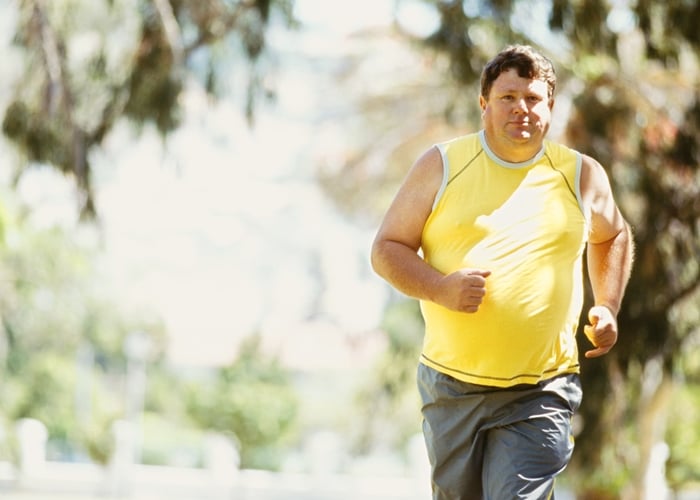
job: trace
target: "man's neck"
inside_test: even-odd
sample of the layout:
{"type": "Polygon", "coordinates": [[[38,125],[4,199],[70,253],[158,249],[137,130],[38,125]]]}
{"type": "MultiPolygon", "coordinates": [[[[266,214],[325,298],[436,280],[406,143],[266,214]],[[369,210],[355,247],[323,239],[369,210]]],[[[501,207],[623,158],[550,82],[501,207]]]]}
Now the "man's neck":
{"type": "Polygon", "coordinates": [[[526,141],[519,143],[512,141],[507,144],[504,144],[505,141],[494,140],[489,136],[488,131],[484,131],[484,138],[488,146],[492,153],[502,160],[509,163],[523,163],[534,158],[541,150],[543,146],[543,142],[535,143],[530,143],[526,141]]]}

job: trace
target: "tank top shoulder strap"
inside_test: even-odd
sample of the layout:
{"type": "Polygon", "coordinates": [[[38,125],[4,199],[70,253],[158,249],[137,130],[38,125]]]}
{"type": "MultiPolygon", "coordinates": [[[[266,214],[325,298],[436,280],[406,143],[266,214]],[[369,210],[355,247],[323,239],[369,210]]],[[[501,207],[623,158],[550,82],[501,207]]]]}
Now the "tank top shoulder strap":
{"type": "Polygon", "coordinates": [[[553,169],[559,172],[566,182],[568,189],[576,199],[581,210],[588,221],[588,216],[585,211],[582,199],[580,182],[582,165],[582,155],[577,151],[560,144],[549,141],[545,141],[545,154],[544,159],[549,165],[553,169]]]}
{"type": "Polygon", "coordinates": [[[436,145],[442,157],[443,169],[443,177],[441,186],[435,198],[433,209],[437,204],[449,183],[459,176],[463,172],[484,152],[477,133],[473,133],[456,138],[436,145]]]}

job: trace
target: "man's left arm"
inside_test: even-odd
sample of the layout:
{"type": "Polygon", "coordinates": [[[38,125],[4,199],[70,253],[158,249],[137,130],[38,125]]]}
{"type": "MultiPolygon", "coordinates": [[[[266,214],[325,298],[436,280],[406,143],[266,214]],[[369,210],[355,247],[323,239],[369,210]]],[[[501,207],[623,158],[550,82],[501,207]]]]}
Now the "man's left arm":
{"type": "Polygon", "coordinates": [[[584,157],[581,184],[583,198],[590,208],[591,223],[587,253],[588,273],[594,297],[594,305],[588,312],[589,324],[584,327],[584,332],[595,348],[586,352],[585,356],[589,358],[605,355],[615,345],[618,335],[617,316],[631,272],[634,253],[633,239],[629,225],[624,219],[614,199],[608,179],[602,166],[589,157],[584,157]]]}

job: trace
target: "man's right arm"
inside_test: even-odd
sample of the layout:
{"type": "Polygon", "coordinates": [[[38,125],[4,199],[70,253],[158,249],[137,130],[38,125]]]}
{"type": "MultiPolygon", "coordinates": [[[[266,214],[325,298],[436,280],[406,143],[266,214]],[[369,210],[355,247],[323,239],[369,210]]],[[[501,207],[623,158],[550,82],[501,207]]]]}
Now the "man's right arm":
{"type": "Polygon", "coordinates": [[[491,273],[481,270],[463,269],[448,275],[443,274],[424,261],[418,254],[420,248],[424,226],[431,213],[435,199],[443,179],[443,166],[441,154],[434,146],[420,157],[409,172],[385,215],[372,246],[371,259],[374,270],[394,287],[409,296],[422,300],[429,300],[455,310],[466,312],[476,312],[485,294],[485,278],[491,273]]]}

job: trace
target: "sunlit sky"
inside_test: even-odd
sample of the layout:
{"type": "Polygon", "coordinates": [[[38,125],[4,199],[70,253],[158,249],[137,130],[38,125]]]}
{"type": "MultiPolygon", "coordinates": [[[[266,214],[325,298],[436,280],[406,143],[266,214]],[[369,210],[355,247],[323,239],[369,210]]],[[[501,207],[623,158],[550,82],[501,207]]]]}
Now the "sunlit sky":
{"type": "MultiPolygon", "coordinates": [[[[313,159],[324,146],[316,143],[312,121],[325,106],[316,99],[321,81],[281,57],[274,78],[279,97],[272,105],[261,106],[253,130],[244,121],[241,99],[228,99],[214,106],[196,86],[183,96],[188,120],[167,142],[166,147],[155,133],[147,131],[138,138],[126,122],[117,127],[94,158],[98,208],[101,219],[105,252],[102,262],[109,285],[120,300],[134,310],[154,310],[163,317],[171,339],[170,357],[175,363],[196,364],[224,363],[231,360],[239,340],[257,329],[285,343],[289,337],[319,326],[308,325],[308,316],[315,312],[330,332],[361,333],[377,327],[387,295],[387,287],[369,269],[368,252],[373,230],[358,227],[340,217],[315,183],[313,159]]],[[[356,30],[391,22],[392,1],[332,2],[297,0],[297,14],[307,26],[307,42],[299,41],[299,50],[343,50],[344,37],[356,30]]],[[[69,182],[49,169],[39,169],[23,178],[18,193],[35,207],[35,220],[42,225],[75,220],[73,190],[69,182]]],[[[290,52],[290,47],[274,47],[270,49],[290,52]]]]}
{"type": "MultiPolygon", "coordinates": [[[[370,272],[366,256],[372,234],[341,220],[315,182],[312,150],[324,146],[314,143],[314,129],[309,121],[323,104],[314,99],[316,84],[304,73],[283,63],[277,76],[278,100],[271,106],[261,106],[252,131],[243,120],[240,102],[227,101],[212,109],[205,96],[193,88],[185,99],[189,121],[171,138],[166,152],[155,137],[146,137],[134,143],[127,131],[113,136],[105,152],[105,162],[119,165],[99,193],[100,209],[105,215],[109,255],[119,286],[137,304],[153,304],[165,316],[172,341],[171,355],[175,361],[197,363],[229,360],[238,340],[257,329],[282,341],[308,331],[307,316],[315,312],[339,329],[358,333],[377,327],[386,289],[370,272]]],[[[340,24],[344,12],[330,10],[325,2],[312,2],[322,8],[312,13],[340,24]]],[[[321,31],[321,36],[338,37],[338,31],[321,31]]]]}
{"type": "Polygon", "coordinates": [[[324,31],[334,34],[344,35],[355,30],[371,26],[385,25],[391,22],[394,2],[390,0],[361,0],[353,2],[332,2],[320,0],[295,0],[295,13],[302,21],[307,29],[324,31]]]}

